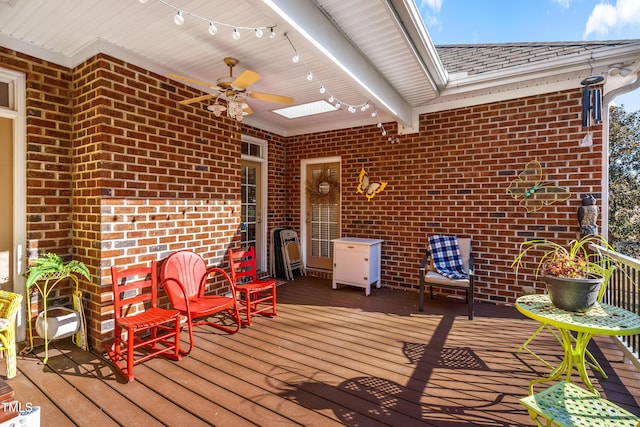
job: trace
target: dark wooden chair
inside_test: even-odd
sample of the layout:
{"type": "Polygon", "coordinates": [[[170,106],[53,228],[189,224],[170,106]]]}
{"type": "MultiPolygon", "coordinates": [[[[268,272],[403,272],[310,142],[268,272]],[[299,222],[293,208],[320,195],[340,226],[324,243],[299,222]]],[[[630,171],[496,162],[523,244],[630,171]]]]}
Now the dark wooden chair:
{"type": "Polygon", "coordinates": [[[265,316],[276,316],[276,280],[271,278],[261,279],[257,277],[255,253],[255,249],[252,245],[249,249],[236,249],[230,248],[228,252],[231,274],[231,278],[235,285],[236,290],[239,294],[240,313],[244,313],[245,317],[242,321],[244,324],[251,325],[251,316],[258,314],[265,316]]]}
{"type": "Polygon", "coordinates": [[[240,329],[241,323],[233,282],[225,271],[216,267],[208,267],[202,257],[194,252],[185,250],[172,253],[163,263],[161,269],[161,277],[163,285],[169,297],[172,307],[178,310],[183,315],[187,317],[187,324],[189,332],[189,348],[184,354],[188,354],[193,348],[193,326],[207,324],[228,333],[235,333],[240,329]],[[217,295],[207,291],[210,284],[214,286],[227,286],[231,296],[217,295]],[[227,318],[214,321],[208,319],[216,314],[228,314],[227,318]],[[232,322],[231,326],[224,324],[228,319],[232,322]]]}
{"type": "Polygon", "coordinates": [[[159,355],[163,355],[174,360],[180,360],[180,311],[172,309],[165,309],[158,306],[157,262],[153,261],[150,267],[135,267],[121,270],[111,267],[111,273],[113,289],[114,317],[114,339],[112,347],[107,352],[117,369],[130,381],[134,381],[133,366],[159,355]]]}

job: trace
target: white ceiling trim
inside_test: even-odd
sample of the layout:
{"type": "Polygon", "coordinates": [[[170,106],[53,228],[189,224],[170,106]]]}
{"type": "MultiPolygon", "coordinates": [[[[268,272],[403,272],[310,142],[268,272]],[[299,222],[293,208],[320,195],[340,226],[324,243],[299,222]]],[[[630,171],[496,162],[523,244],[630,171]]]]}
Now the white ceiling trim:
{"type": "Polygon", "coordinates": [[[369,63],[320,10],[310,0],[262,0],[292,26],[334,63],[340,67],[354,81],[402,122],[411,124],[412,115],[411,107],[397,92],[369,63]]]}

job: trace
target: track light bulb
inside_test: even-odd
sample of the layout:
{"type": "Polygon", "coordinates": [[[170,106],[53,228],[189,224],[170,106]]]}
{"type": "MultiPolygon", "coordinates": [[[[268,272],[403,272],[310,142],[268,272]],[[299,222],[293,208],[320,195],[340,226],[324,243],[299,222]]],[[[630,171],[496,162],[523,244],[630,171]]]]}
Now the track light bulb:
{"type": "Polygon", "coordinates": [[[375,111],[371,113],[371,117],[376,117],[377,116],[377,112],[375,111]]]}
{"type": "Polygon", "coordinates": [[[336,102],[335,104],[335,108],[338,109],[340,109],[341,105],[341,104],[340,102],[336,102]]]}
{"type": "Polygon", "coordinates": [[[294,63],[298,63],[299,61],[299,55],[296,53],[292,58],[292,62],[294,63]]]}
{"type": "Polygon", "coordinates": [[[216,34],[218,30],[214,23],[212,22],[210,22],[208,30],[209,34],[214,35],[216,34]]]}
{"type": "Polygon", "coordinates": [[[382,136],[386,136],[387,134],[386,130],[383,130],[382,132],[382,136]]]}
{"type": "Polygon", "coordinates": [[[313,79],[313,75],[310,71],[307,76],[307,80],[311,81],[313,79]]]}
{"type": "Polygon", "coordinates": [[[184,19],[183,14],[181,10],[178,10],[175,16],[174,17],[174,21],[176,25],[183,25],[184,23],[184,19]]]}
{"type": "Polygon", "coordinates": [[[240,34],[237,27],[234,27],[233,34],[232,36],[234,40],[239,40],[240,38],[240,34]]]}
{"type": "Polygon", "coordinates": [[[360,109],[362,112],[366,111],[366,105],[362,105],[360,108],[360,109]]]}
{"type": "Polygon", "coordinates": [[[325,90],[324,86],[321,86],[319,90],[320,93],[323,94],[326,92],[326,88],[325,90]]]}
{"type": "Polygon", "coordinates": [[[275,30],[272,26],[270,29],[270,34],[269,36],[271,39],[275,38],[276,35],[275,30]]]}
{"type": "Polygon", "coordinates": [[[332,103],[334,102],[334,97],[331,95],[328,100],[331,104],[332,103]]]}
{"type": "Polygon", "coordinates": [[[263,30],[259,28],[256,28],[255,30],[255,34],[257,38],[262,38],[263,34],[263,30]]]}
{"type": "Polygon", "coordinates": [[[355,113],[356,109],[355,111],[355,107],[351,106],[350,107],[349,105],[348,110],[350,113],[355,113]]]}

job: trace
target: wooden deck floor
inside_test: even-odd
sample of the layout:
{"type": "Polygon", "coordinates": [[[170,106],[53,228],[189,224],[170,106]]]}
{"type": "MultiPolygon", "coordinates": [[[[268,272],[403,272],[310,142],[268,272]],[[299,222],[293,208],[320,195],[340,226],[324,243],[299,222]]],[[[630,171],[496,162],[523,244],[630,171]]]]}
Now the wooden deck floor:
{"type": "MultiPolygon", "coordinates": [[[[538,324],[523,317],[512,307],[477,304],[476,320],[468,321],[464,304],[441,297],[426,302],[425,313],[417,312],[417,293],[380,289],[365,298],[363,289],[348,287],[331,290],[328,280],[300,278],[278,287],[278,318],[257,318],[254,325],[230,336],[208,327],[199,328],[193,353],[177,363],[158,357],[134,368],[136,381],[125,384],[103,356],[79,350],[63,340],[55,343],[47,366],[41,365],[42,349],[18,359],[19,375],[9,381],[18,401],[42,407],[42,426],[150,426],[163,425],[188,426],[278,426],[282,425],[327,426],[337,425],[358,426],[519,426],[532,424],[518,399],[527,394],[528,382],[548,372],[548,368],[529,355],[514,352],[538,324]]],[[[590,347],[609,375],[608,381],[593,374],[595,386],[603,395],[636,414],[640,414],[640,373],[631,365],[622,363],[620,352],[610,338],[597,338],[590,347]]],[[[551,362],[559,361],[560,347],[549,334],[535,341],[535,348],[551,362]]]]}

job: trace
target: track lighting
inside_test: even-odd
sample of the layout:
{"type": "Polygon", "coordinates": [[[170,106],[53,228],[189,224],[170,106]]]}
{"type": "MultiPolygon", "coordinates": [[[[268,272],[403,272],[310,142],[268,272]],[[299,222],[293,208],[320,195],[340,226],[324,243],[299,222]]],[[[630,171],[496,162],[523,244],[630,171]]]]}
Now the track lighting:
{"type": "Polygon", "coordinates": [[[326,92],[326,88],[325,90],[324,86],[321,86],[319,90],[320,93],[323,94],[326,92]]]}
{"type": "Polygon", "coordinates": [[[274,39],[276,35],[275,29],[276,28],[272,27],[270,29],[270,36],[268,36],[272,39],[274,39]]]}
{"type": "Polygon", "coordinates": [[[240,38],[240,32],[239,32],[237,27],[234,27],[233,34],[232,36],[234,40],[239,40],[240,38]]]}
{"type": "Polygon", "coordinates": [[[309,81],[313,80],[313,74],[309,71],[307,75],[307,80],[309,80],[309,81]]]}
{"type": "Polygon", "coordinates": [[[176,25],[183,25],[184,23],[184,19],[183,14],[181,10],[178,10],[175,16],[174,17],[174,21],[176,25]]]}
{"type": "Polygon", "coordinates": [[[340,109],[341,105],[341,104],[340,102],[336,102],[335,104],[335,108],[338,109],[340,109]]]}
{"type": "Polygon", "coordinates": [[[292,58],[292,62],[294,63],[298,63],[299,61],[299,55],[296,53],[292,58]]]}
{"type": "Polygon", "coordinates": [[[209,26],[208,30],[209,34],[214,35],[216,34],[218,30],[213,21],[212,20],[209,24],[209,26]]]}
{"type": "Polygon", "coordinates": [[[257,38],[262,38],[263,34],[263,30],[259,28],[256,28],[255,30],[255,34],[257,38]]]}

